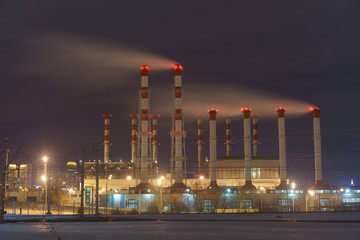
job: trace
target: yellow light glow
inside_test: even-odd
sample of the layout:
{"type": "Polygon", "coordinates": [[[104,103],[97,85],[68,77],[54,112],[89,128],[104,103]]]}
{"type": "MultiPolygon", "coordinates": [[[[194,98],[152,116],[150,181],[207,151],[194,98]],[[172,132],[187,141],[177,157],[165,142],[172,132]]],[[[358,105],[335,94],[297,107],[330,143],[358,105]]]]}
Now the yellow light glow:
{"type": "Polygon", "coordinates": [[[295,189],[296,185],[294,182],[291,184],[291,188],[294,189],[295,189]]]}
{"type": "Polygon", "coordinates": [[[314,191],[310,190],[309,193],[312,197],[314,195],[314,191]]]}
{"type": "Polygon", "coordinates": [[[133,178],[131,176],[127,176],[127,180],[131,180],[133,178]]]}
{"type": "Polygon", "coordinates": [[[344,189],[342,188],[341,187],[340,192],[344,192],[344,189]]]}
{"type": "Polygon", "coordinates": [[[200,179],[203,180],[204,178],[204,176],[200,176],[200,179]]]}
{"type": "Polygon", "coordinates": [[[112,179],[112,175],[110,175],[108,179],[112,179]]]}
{"type": "Polygon", "coordinates": [[[69,191],[69,193],[72,193],[73,192],[73,188],[70,188],[69,191]]]}
{"type": "Polygon", "coordinates": [[[266,189],[264,187],[260,187],[260,190],[263,191],[266,189]]]}
{"type": "Polygon", "coordinates": [[[44,175],[42,175],[41,178],[43,182],[46,182],[46,176],[44,175]]]}
{"type": "Polygon", "coordinates": [[[47,162],[48,158],[47,156],[43,156],[42,160],[44,161],[42,162],[47,162]]]}
{"type": "Polygon", "coordinates": [[[163,176],[161,176],[160,179],[163,180],[166,178],[163,176]]]}
{"type": "Polygon", "coordinates": [[[160,186],[162,182],[160,178],[157,180],[159,186],[160,186]]]}

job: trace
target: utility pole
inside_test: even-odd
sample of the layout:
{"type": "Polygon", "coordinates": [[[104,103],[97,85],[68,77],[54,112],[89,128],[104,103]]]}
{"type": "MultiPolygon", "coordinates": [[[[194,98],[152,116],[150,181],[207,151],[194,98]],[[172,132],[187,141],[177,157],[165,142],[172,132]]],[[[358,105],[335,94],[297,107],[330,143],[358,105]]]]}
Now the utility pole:
{"type": "Polygon", "coordinates": [[[84,170],[85,152],[85,147],[82,147],[82,160],[79,161],[80,171],[79,170],[80,176],[80,195],[81,199],[80,204],[80,216],[84,216],[84,170]]]}
{"type": "Polygon", "coordinates": [[[99,215],[99,146],[97,146],[96,151],[97,154],[96,155],[96,185],[95,202],[95,215],[99,215]]]}
{"type": "Polygon", "coordinates": [[[4,155],[2,159],[2,169],[1,186],[1,190],[0,209],[0,223],[5,223],[4,219],[5,209],[5,199],[6,181],[7,171],[8,151],[9,153],[8,146],[8,140],[9,139],[5,138],[4,143],[4,148],[3,153],[4,155]]]}

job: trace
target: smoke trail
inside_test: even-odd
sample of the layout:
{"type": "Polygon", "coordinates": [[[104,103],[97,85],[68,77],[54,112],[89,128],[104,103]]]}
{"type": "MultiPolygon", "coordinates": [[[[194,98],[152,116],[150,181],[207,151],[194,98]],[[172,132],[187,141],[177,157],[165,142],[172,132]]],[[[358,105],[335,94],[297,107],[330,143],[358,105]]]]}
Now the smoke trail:
{"type": "MultiPolygon", "coordinates": [[[[308,113],[310,104],[305,102],[284,98],[280,96],[275,96],[269,93],[262,92],[249,89],[240,88],[236,86],[224,86],[225,82],[220,85],[212,84],[202,85],[184,82],[184,112],[186,116],[194,116],[197,114],[207,114],[207,110],[211,108],[215,108],[219,110],[219,117],[228,114],[235,116],[241,116],[241,107],[248,107],[252,108],[253,112],[259,114],[264,117],[272,117],[276,116],[276,107],[285,107],[287,111],[287,116],[296,116],[308,113]]],[[[154,109],[154,111],[160,112],[160,114],[167,115],[171,114],[171,104],[163,98],[157,98],[153,100],[156,102],[155,106],[159,107],[158,110],[154,109]]],[[[171,100],[171,96],[167,96],[170,102],[171,100]]],[[[161,91],[169,91],[167,88],[161,91]]]]}
{"type": "Polygon", "coordinates": [[[152,71],[160,71],[171,68],[176,61],[169,59],[148,51],[100,39],[67,35],[40,35],[40,36],[25,38],[27,49],[22,58],[24,61],[20,63],[22,67],[21,73],[27,75],[33,75],[46,76],[52,80],[51,84],[66,85],[71,83],[71,87],[78,87],[78,90],[88,93],[103,88],[114,86],[128,85],[132,84],[135,74],[138,74],[139,66],[146,64],[150,65],[152,71]]]}

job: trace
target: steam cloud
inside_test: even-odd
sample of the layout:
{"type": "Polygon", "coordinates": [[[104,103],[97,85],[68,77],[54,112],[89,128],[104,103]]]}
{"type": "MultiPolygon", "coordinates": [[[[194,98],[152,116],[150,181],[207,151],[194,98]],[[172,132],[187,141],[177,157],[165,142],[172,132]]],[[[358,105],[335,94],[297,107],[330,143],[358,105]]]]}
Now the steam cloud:
{"type": "MultiPolygon", "coordinates": [[[[229,86],[210,84],[203,85],[187,83],[185,78],[183,82],[184,90],[184,113],[188,116],[200,114],[207,115],[207,110],[213,108],[218,109],[219,111],[218,116],[231,115],[235,117],[241,115],[241,107],[247,107],[251,108],[253,113],[259,114],[264,117],[272,117],[277,116],[276,112],[276,108],[281,107],[286,107],[286,116],[296,116],[310,112],[308,108],[310,104],[305,102],[283,98],[280,96],[275,96],[271,94],[253,90],[229,86]]],[[[171,107],[169,103],[166,103],[165,99],[154,99],[155,103],[154,112],[158,106],[159,108],[160,114],[166,115],[170,114],[171,107]]],[[[169,91],[167,88],[162,91],[169,91]]]]}

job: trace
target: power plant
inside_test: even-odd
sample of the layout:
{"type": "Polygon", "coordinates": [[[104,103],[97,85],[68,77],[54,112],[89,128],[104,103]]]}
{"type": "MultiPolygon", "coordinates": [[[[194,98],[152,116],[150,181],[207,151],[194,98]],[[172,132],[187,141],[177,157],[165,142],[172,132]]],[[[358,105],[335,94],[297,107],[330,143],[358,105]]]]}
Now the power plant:
{"type": "MultiPolygon", "coordinates": [[[[259,114],[252,114],[252,109],[247,107],[241,108],[243,115],[243,128],[244,156],[232,156],[231,121],[231,115],[225,113],[226,135],[225,142],[226,156],[217,156],[216,117],[218,110],[214,109],[208,110],[209,116],[209,156],[205,157],[203,149],[205,142],[203,136],[203,115],[196,115],[197,121],[197,172],[196,177],[187,177],[186,165],[187,161],[185,146],[186,133],[184,123],[182,74],[183,68],[179,63],[173,66],[174,77],[170,139],[169,172],[164,177],[163,186],[168,187],[170,192],[185,192],[188,188],[193,189],[199,188],[198,179],[203,178],[200,186],[210,189],[216,189],[220,187],[237,187],[243,191],[253,191],[260,188],[280,190],[290,190],[290,185],[287,176],[285,120],[285,108],[279,106],[276,110],[278,118],[278,136],[279,156],[263,156],[259,154],[258,122],[259,114]]],[[[118,188],[129,188],[131,192],[143,192],[157,185],[159,169],[158,160],[158,114],[150,114],[150,101],[149,76],[150,68],[147,64],[140,67],[140,68],[139,109],[138,114],[131,114],[131,161],[119,163],[119,169],[126,169],[127,178],[131,178],[131,182],[120,179],[116,176],[126,176],[122,174],[111,173],[112,179],[106,182],[111,185],[115,182],[119,184],[118,188]]],[[[312,108],[314,125],[314,142],[315,180],[314,189],[325,189],[329,187],[322,182],[321,153],[320,115],[320,108],[312,108]]],[[[105,166],[109,160],[109,134],[110,114],[104,114],[105,122],[104,162],[105,166]]],[[[112,165],[117,164],[113,161],[112,165]]]]}
{"type": "MultiPolygon", "coordinates": [[[[183,101],[184,94],[182,80],[183,67],[177,63],[172,69],[174,76],[169,143],[170,153],[167,159],[168,172],[160,168],[159,161],[164,165],[164,157],[159,158],[159,143],[158,132],[160,115],[151,113],[150,108],[149,65],[140,66],[140,84],[138,92],[138,112],[130,114],[131,126],[129,133],[131,159],[123,161],[110,161],[110,119],[112,115],[108,113],[102,115],[104,122],[103,160],[81,161],[82,170],[73,171],[77,165],[74,161],[71,173],[83,173],[84,183],[79,187],[85,189],[84,201],[87,206],[105,206],[106,213],[107,207],[141,211],[168,211],[179,211],[179,204],[187,209],[182,212],[249,212],[270,211],[283,212],[312,210],[325,211],[353,208],[360,200],[360,189],[338,189],[327,185],[323,182],[320,121],[320,109],[316,107],[311,108],[313,115],[314,170],[315,180],[313,185],[304,189],[296,189],[295,183],[290,183],[288,177],[285,122],[285,106],[280,106],[272,111],[277,118],[278,156],[261,155],[258,122],[260,115],[248,107],[241,108],[239,112],[243,123],[243,156],[233,156],[232,127],[232,119],[235,114],[230,115],[213,108],[208,110],[209,122],[209,138],[205,139],[203,129],[205,118],[201,113],[208,109],[200,109],[196,116],[186,116],[183,101]],[[185,129],[194,130],[197,134],[193,144],[197,144],[196,170],[190,174],[187,170],[186,140],[187,134],[185,129]],[[224,156],[217,154],[217,116],[220,112],[225,118],[224,156]],[[185,127],[184,117],[197,119],[197,125],[185,127]],[[155,210],[155,203],[159,202],[160,210],[155,210]],[[209,154],[204,154],[204,145],[209,154]],[[157,199],[158,194],[162,200],[157,199]],[[295,207],[297,201],[299,207],[295,207]]],[[[78,185],[80,181],[72,181],[66,174],[58,185],[78,185]]],[[[17,189],[21,177],[19,169],[16,182],[8,180],[10,189],[17,189]]],[[[27,198],[33,200],[44,195],[40,192],[36,195],[28,193],[27,198]]],[[[79,201],[78,194],[70,194],[74,204],[79,201]]],[[[8,195],[13,200],[18,197],[14,192],[8,195]]],[[[99,157],[100,149],[96,148],[99,157]]]]}

